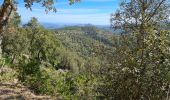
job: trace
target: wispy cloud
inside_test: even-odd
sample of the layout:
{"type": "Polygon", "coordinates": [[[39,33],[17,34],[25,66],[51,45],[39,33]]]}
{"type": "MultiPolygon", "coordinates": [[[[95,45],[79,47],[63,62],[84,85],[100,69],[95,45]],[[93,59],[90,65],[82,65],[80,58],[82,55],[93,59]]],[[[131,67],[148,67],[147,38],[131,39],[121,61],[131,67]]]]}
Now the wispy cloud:
{"type": "Polygon", "coordinates": [[[81,0],[82,3],[75,5],[71,6],[65,5],[68,4],[67,0],[63,0],[63,1],[58,0],[58,7],[56,4],[57,12],[58,13],[54,13],[50,12],[47,14],[45,13],[43,8],[39,5],[34,5],[32,11],[26,9],[23,5],[18,7],[18,12],[21,14],[23,23],[24,22],[27,22],[30,18],[31,17],[37,17],[40,22],[57,23],[63,23],[67,24],[71,23],[84,24],[90,24],[103,25],[110,24],[109,19],[110,19],[110,15],[116,8],[118,4],[118,3],[116,4],[112,1],[119,1],[117,0],[81,0]],[[95,3],[98,2],[100,3],[95,3]],[[105,3],[108,2],[110,3],[105,3]]]}
{"type": "Polygon", "coordinates": [[[83,8],[78,8],[76,9],[57,9],[58,13],[66,13],[64,14],[73,13],[71,14],[80,13],[78,14],[82,13],[84,14],[95,13],[93,12],[97,13],[100,12],[100,9],[86,8],[87,9],[83,8]]]}
{"type": "MultiPolygon", "coordinates": [[[[44,12],[39,9],[34,9],[34,11],[32,12],[28,10],[25,10],[25,8],[20,8],[19,11],[23,15],[28,15],[26,16],[22,16],[22,20],[25,22],[28,21],[28,18],[35,17],[37,17],[40,22],[57,23],[63,23],[67,24],[71,23],[80,24],[89,24],[87,23],[101,25],[109,24],[109,22],[110,14],[106,13],[94,13],[88,14],[92,9],[87,10],[79,9],[80,10],[73,9],[69,11],[82,11],[86,12],[86,14],[72,13],[74,14],[70,13],[69,12],[68,14],[67,9],[60,9],[64,12],[65,12],[64,14],[60,13],[51,13],[47,14],[43,13],[44,12]]],[[[93,9],[94,11],[96,10],[94,9],[93,9]]]]}
{"type": "Polygon", "coordinates": [[[65,15],[59,14],[55,16],[51,15],[44,16],[39,18],[40,21],[43,21],[44,19],[44,23],[46,21],[52,23],[68,23],[83,24],[89,24],[87,23],[101,25],[109,24],[109,15],[107,14],[102,13],[104,14],[92,14],[82,15],[78,14],[72,15],[69,14],[65,15]]]}

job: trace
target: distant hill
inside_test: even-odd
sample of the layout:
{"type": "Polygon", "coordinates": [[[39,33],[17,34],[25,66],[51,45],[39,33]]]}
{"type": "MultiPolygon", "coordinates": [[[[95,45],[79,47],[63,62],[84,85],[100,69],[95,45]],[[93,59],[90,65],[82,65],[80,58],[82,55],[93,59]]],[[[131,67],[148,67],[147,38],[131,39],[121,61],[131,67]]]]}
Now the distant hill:
{"type": "Polygon", "coordinates": [[[59,24],[51,23],[41,23],[45,28],[50,29],[56,29],[68,27],[82,27],[95,26],[95,27],[103,30],[112,32],[116,34],[120,33],[118,32],[120,31],[115,30],[110,27],[110,25],[98,25],[84,24],[65,24],[59,23],[61,24],[57,23],[59,24]]]}
{"type": "Polygon", "coordinates": [[[65,25],[64,24],[60,24],[50,23],[41,23],[41,26],[42,24],[45,28],[50,29],[55,29],[65,27],[65,25]]]}
{"type": "Polygon", "coordinates": [[[70,26],[62,28],[56,29],[55,31],[57,39],[61,41],[61,42],[66,48],[67,49],[73,52],[75,52],[82,56],[89,56],[91,55],[98,50],[100,49],[98,48],[109,49],[113,49],[114,45],[112,41],[112,39],[115,35],[114,36],[113,32],[107,31],[103,29],[98,28],[90,25],[91,26],[70,26]]]}

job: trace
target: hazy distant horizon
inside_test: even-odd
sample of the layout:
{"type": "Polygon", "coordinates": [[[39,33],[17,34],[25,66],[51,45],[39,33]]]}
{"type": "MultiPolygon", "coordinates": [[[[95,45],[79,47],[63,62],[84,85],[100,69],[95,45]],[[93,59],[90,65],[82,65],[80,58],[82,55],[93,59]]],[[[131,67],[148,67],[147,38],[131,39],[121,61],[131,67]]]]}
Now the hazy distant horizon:
{"type": "MultiPolygon", "coordinates": [[[[103,25],[98,24],[84,23],[80,24],[82,23],[56,23],[58,22],[54,23],[46,22],[41,22],[39,21],[40,24],[44,26],[45,25],[52,25],[63,26],[84,26],[88,25],[97,26],[110,26],[110,24],[101,24],[103,25]]],[[[28,23],[29,19],[28,21],[22,21],[21,24],[24,25],[24,24],[28,23]]],[[[56,26],[54,26],[54,27],[55,27],[56,26]]]]}

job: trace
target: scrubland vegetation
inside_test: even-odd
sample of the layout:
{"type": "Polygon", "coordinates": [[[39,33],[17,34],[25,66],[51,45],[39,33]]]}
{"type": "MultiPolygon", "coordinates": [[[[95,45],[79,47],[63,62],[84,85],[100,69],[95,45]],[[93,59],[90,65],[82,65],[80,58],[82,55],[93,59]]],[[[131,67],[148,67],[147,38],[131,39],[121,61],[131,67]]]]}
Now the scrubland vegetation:
{"type": "Polygon", "coordinates": [[[57,29],[46,29],[40,24],[36,18],[32,18],[27,24],[21,25],[21,21],[20,17],[16,12],[9,22],[3,36],[2,45],[3,56],[1,59],[1,75],[0,80],[1,82],[10,81],[17,78],[19,82],[27,86],[32,90],[39,94],[45,94],[54,97],[60,97],[64,99],[83,100],[101,100],[105,99],[112,100],[170,100],[170,42],[169,1],[163,0],[132,0],[128,2],[122,2],[120,6],[121,9],[111,16],[111,23],[112,28],[121,30],[120,35],[112,32],[100,29],[94,26],[74,26],[57,29]],[[5,71],[6,68],[9,71],[5,71]]]}

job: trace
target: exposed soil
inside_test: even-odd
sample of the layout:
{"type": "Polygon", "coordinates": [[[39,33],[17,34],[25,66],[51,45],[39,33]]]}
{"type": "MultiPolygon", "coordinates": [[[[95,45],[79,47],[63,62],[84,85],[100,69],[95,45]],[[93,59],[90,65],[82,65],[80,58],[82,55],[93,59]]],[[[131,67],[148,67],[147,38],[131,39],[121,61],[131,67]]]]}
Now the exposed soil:
{"type": "Polygon", "coordinates": [[[34,94],[33,92],[26,87],[20,84],[8,83],[1,83],[0,81],[0,100],[55,100],[53,99],[49,96],[43,96],[34,94]]]}

